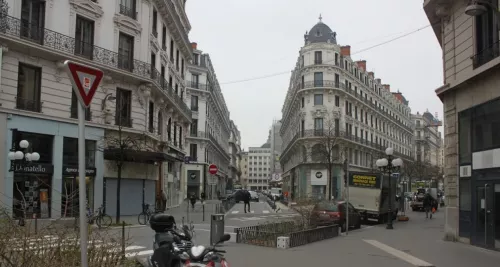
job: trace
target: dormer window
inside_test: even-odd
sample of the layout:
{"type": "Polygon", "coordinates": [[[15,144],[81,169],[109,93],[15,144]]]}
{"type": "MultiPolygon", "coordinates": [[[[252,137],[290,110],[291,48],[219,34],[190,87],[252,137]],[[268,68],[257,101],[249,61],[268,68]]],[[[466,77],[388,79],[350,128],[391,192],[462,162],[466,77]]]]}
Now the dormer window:
{"type": "Polygon", "coordinates": [[[317,38],[318,37],[322,36],[321,32],[318,30],[316,33],[317,38]]]}

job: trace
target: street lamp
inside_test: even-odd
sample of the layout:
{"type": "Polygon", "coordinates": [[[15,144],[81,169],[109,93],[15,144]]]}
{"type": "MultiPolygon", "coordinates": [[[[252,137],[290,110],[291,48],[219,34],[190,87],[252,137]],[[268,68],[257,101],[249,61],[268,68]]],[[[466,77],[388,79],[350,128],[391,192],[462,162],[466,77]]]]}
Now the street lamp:
{"type": "Polygon", "coordinates": [[[495,11],[497,11],[496,10],[491,3],[491,2],[484,0],[475,0],[477,1],[472,1],[466,8],[464,13],[470,16],[479,16],[487,12],[488,11],[485,5],[486,5],[495,11]]]}
{"type": "Polygon", "coordinates": [[[38,161],[40,158],[40,154],[36,152],[27,152],[27,150],[30,144],[27,140],[21,140],[19,143],[19,148],[21,149],[16,151],[16,148],[12,148],[10,152],[9,152],[7,156],[8,158],[11,162],[11,167],[9,171],[15,171],[15,167],[16,163],[22,166],[29,164],[31,162],[38,161]]]}
{"type": "Polygon", "coordinates": [[[392,194],[392,173],[398,172],[403,163],[402,159],[398,158],[393,159],[393,155],[394,151],[393,148],[389,147],[385,151],[387,158],[378,159],[376,162],[377,167],[379,168],[382,173],[386,173],[389,178],[389,195],[388,200],[389,198],[388,215],[388,221],[386,229],[393,229],[392,216],[392,203],[393,199],[392,194]]]}

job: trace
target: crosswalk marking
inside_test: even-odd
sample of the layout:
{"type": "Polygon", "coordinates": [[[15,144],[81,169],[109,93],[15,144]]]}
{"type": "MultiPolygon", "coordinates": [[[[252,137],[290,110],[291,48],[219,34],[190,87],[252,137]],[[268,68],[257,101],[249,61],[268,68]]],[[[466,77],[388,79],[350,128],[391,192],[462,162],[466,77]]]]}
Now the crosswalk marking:
{"type": "Polygon", "coordinates": [[[252,210],[251,212],[250,210],[250,213],[254,213],[256,212],[252,210]]]}
{"type": "Polygon", "coordinates": [[[232,214],[236,214],[240,212],[238,210],[234,210],[233,212],[232,210],[232,214]]]}
{"type": "Polygon", "coordinates": [[[271,213],[267,210],[264,210],[263,213],[266,214],[271,213]]]}

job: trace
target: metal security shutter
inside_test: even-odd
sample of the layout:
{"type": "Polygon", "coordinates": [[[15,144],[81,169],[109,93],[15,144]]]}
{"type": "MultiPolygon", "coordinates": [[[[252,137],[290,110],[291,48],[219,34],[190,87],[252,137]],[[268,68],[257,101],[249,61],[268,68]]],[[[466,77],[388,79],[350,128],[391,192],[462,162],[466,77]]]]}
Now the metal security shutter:
{"type": "MultiPolygon", "coordinates": [[[[121,190],[120,195],[121,207],[120,211],[121,215],[138,215],[142,211],[143,195],[143,180],[137,179],[121,179],[121,190]]],[[[111,178],[106,178],[106,213],[112,216],[116,214],[116,200],[117,179],[111,178]]],[[[153,192],[153,200],[154,198],[154,190],[153,192]]]]}

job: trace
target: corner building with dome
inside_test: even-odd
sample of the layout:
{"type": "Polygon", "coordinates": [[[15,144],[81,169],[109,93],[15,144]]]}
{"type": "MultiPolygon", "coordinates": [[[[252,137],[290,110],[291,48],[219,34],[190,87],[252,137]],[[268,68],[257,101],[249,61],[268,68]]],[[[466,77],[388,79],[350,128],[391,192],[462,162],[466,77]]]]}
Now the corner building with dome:
{"type": "Polygon", "coordinates": [[[394,157],[399,157],[406,161],[413,161],[412,141],[414,134],[411,121],[411,112],[406,99],[400,91],[392,92],[389,84],[385,84],[367,69],[367,62],[363,60],[355,61],[351,56],[349,45],[342,46],[337,43],[337,35],[329,26],[320,21],[304,36],[304,45],[301,49],[296,65],[291,75],[289,87],[282,110],[282,126],[280,132],[283,142],[283,148],[280,160],[283,171],[283,191],[293,198],[306,197],[328,198],[329,183],[332,182],[331,193],[336,200],[344,197],[344,161],[348,159],[350,172],[378,172],[375,161],[385,156],[384,150],[388,147],[394,148],[394,157]],[[330,142],[335,142],[334,149],[328,149],[330,142]],[[330,173],[328,166],[327,162],[334,163],[330,173]],[[331,152],[331,161],[327,160],[327,151],[331,152]]]}

